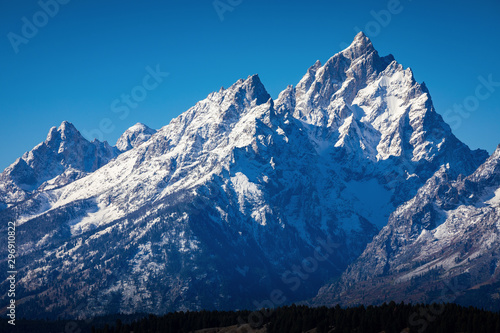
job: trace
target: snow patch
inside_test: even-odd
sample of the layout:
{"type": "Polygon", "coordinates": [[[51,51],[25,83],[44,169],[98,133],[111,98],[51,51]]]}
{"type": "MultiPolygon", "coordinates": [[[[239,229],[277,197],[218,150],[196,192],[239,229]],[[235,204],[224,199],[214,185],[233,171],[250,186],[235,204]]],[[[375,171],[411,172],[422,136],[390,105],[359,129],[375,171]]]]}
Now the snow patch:
{"type": "Polygon", "coordinates": [[[494,197],[487,201],[485,202],[488,204],[494,206],[496,206],[500,205],[500,188],[494,192],[494,197]]]}

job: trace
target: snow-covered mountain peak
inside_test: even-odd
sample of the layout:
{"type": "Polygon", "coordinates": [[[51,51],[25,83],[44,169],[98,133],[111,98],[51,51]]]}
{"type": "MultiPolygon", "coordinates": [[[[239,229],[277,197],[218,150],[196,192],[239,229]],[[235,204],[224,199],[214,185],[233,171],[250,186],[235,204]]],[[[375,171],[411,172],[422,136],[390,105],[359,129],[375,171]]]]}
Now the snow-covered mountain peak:
{"type": "Polygon", "coordinates": [[[55,127],[55,126],[50,129],[45,142],[48,143],[56,141],[69,140],[79,140],[83,139],[83,137],[73,124],[67,121],[63,121],[59,127],[55,127]]]}
{"type": "Polygon", "coordinates": [[[124,132],[116,142],[116,148],[122,152],[129,150],[138,146],[147,141],[152,135],[156,133],[156,130],[152,129],[145,125],[141,123],[137,123],[131,127],[124,132]]]}
{"type": "Polygon", "coordinates": [[[391,55],[380,57],[369,39],[360,32],[349,47],[333,56],[323,65],[319,61],[310,67],[295,88],[287,87],[279,96],[274,106],[277,112],[283,114],[287,113],[316,129],[311,133],[319,143],[327,139],[341,156],[349,156],[349,162],[345,162],[350,174],[354,174],[354,170],[362,169],[362,174],[366,177],[366,168],[360,167],[368,162],[387,161],[386,170],[401,168],[401,164],[410,166],[416,162],[422,165],[415,169],[411,166],[405,172],[410,175],[416,174],[424,180],[430,177],[443,163],[448,162],[464,174],[471,174],[487,157],[484,151],[472,152],[452,134],[451,129],[435,111],[430,95],[425,85],[417,82],[411,69],[405,68],[391,55]],[[451,151],[461,151],[467,158],[458,158],[451,151]]]}
{"type": "Polygon", "coordinates": [[[322,67],[322,64],[320,60],[317,60],[307,71],[307,73],[315,73],[318,69],[322,67]]]}
{"type": "MultiPolygon", "coordinates": [[[[410,76],[409,82],[413,82],[411,71],[405,72],[402,66],[396,62],[392,56],[380,57],[370,41],[364,34],[359,33],[349,47],[333,56],[323,65],[318,61],[308,69],[306,73],[296,86],[294,94],[295,103],[290,103],[289,98],[291,92],[289,88],[277,100],[277,109],[281,109],[286,104],[293,109],[291,111],[295,117],[314,125],[325,127],[330,127],[334,130],[338,129],[349,116],[359,108],[351,107],[356,96],[363,89],[370,85],[374,87],[369,88],[376,91],[378,85],[385,85],[394,80],[400,80],[404,75],[399,72],[403,72],[410,76]]],[[[374,105],[373,108],[380,108],[384,105],[374,105]]],[[[406,91],[400,91],[401,95],[406,91]]]]}
{"type": "Polygon", "coordinates": [[[71,123],[65,120],[64,120],[59,127],[59,129],[63,132],[70,131],[77,131],[74,125],[71,123]]]}
{"type": "Polygon", "coordinates": [[[343,56],[352,60],[356,59],[360,57],[375,51],[376,52],[371,41],[363,32],[359,32],[355,37],[352,43],[346,49],[341,52],[343,56]]]}
{"type": "Polygon", "coordinates": [[[354,39],[353,43],[358,42],[366,43],[367,42],[371,42],[367,36],[365,35],[363,31],[361,31],[357,33],[354,39]]]}
{"type": "Polygon", "coordinates": [[[237,99],[243,97],[248,101],[256,104],[254,105],[259,105],[267,102],[271,96],[268,93],[257,74],[255,74],[250,76],[239,84],[235,84],[231,87],[239,91],[236,95],[237,99]]]}
{"type": "Polygon", "coordinates": [[[275,102],[277,112],[280,112],[278,113],[293,111],[295,108],[295,104],[296,100],[295,95],[295,89],[292,85],[288,85],[286,89],[281,92],[275,102]]]}
{"type": "Polygon", "coordinates": [[[198,102],[197,105],[201,108],[201,104],[209,102],[220,105],[221,112],[227,111],[234,108],[240,109],[266,103],[271,97],[265,88],[257,74],[248,76],[247,80],[240,79],[226,89],[222,88],[218,91],[208,95],[207,99],[198,102]]]}
{"type": "Polygon", "coordinates": [[[51,127],[45,141],[39,144],[29,151],[25,153],[0,174],[0,210],[12,204],[26,199],[36,190],[48,189],[63,186],[83,177],[88,173],[96,170],[118,155],[118,150],[110,146],[106,141],[102,142],[95,140],[91,142],[85,139],[72,123],[63,121],[59,127],[51,127]]]}

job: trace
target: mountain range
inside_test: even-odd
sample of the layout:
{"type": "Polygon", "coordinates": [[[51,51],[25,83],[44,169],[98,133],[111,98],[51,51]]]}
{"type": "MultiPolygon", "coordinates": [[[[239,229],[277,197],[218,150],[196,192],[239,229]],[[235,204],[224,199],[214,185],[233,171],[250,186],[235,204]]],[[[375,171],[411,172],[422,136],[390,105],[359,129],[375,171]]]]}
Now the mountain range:
{"type": "MultiPolygon", "coordinates": [[[[308,300],[315,304],[374,304],[389,300],[431,301],[452,281],[458,280],[460,285],[444,295],[459,303],[499,307],[499,244],[500,148],[491,156],[484,150],[471,150],[456,137],[433,106],[428,88],[391,56],[380,56],[364,33],[359,33],[350,46],[323,63],[315,62],[296,86],[289,86],[273,101],[257,74],[207,96],[158,131],[138,123],[125,132],[113,147],[97,140],[89,142],[68,121],[50,130],[46,140],[18,159],[0,175],[0,219],[3,226],[15,219],[17,227],[18,267],[17,298],[25,317],[85,317],[113,313],[161,313],[180,310],[253,308],[308,300]]],[[[0,295],[0,307],[5,307],[9,299],[0,295]]]]}

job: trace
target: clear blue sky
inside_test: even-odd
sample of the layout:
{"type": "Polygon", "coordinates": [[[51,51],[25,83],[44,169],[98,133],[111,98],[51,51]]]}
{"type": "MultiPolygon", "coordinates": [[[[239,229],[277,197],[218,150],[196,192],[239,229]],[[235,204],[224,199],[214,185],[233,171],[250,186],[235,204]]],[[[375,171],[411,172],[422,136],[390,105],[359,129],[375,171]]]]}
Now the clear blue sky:
{"type": "Polygon", "coordinates": [[[107,119],[107,133],[100,132],[112,145],[124,130],[137,122],[142,122],[153,128],[160,128],[211,92],[230,85],[240,78],[257,73],[274,99],[289,84],[295,85],[316,60],[325,61],[352,40],[358,29],[363,29],[381,55],[392,53],[403,66],[412,68],[417,80],[426,82],[438,112],[443,114],[457,104],[469,103],[469,117],[456,120],[457,113],[450,113],[457,136],[472,148],[485,148],[491,153],[500,141],[500,86],[479,89],[481,100],[475,97],[480,76],[500,83],[500,3],[496,0],[471,2],[414,0],[388,1],[325,1],[217,0],[218,12],[213,0],[193,1],[64,0],[54,17],[43,14],[39,2],[34,0],[0,0],[0,45],[1,83],[0,96],[1,128],[0,169],[4,168],[25,152],[45,139],[49,129],[67,119],[83,132],[98,129],[102,119],[107,119]],[[169,73],[159,85],[150,80],[145,83],[151,90],[143,97],[143,79],[148,73],[146,66],[154,70],[158,64],[160,71],[169,73]],[[133,92],[142,99],[125,117],[121,96],[133,92]],[[28,26],[35,22],[39,27],[35,34],[28,26]],[[392,10],[391,16],[372,14],[392,10]]]}

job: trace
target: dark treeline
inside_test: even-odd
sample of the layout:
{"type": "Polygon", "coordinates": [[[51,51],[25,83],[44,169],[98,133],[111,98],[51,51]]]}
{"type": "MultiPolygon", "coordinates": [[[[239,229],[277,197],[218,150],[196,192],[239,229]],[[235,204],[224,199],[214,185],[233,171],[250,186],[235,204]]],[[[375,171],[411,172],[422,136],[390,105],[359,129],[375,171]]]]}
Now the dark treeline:
{"type": "MultiPolygon", "coordinates": [[[[500,332],[500,314],[471,307],[466,308],[455,304],[435,304],[429,305],[419,304],[415,305],[391,302],[380,306],[342,308],[338,306],[331,308],[324,307],[314,308],[293,305],[272,310],[227,312],[210,311],[170,313],[164,316],[150,316],[126,325],[119,323],[99,329],[93,328],[94,333],[137,333],[170,332],[174,333],[189,332],[205,328],[225,327],[247,323],[254,328],[266,328],[268,333],[300,333],[316,328],[318,333],[335,332],[360,332],[364,333],[395,332],[399,333],[404,330],[417,333],[428,332],[447,333],[462,332],[481,333],[500,332]]],[[[233,330],[243,333],[251,331],[246,329],[245,326],[233,330]]]]}
{"type": "Polygon", "coordinates": [[[0,324],[0,332],[36,332],[40,333],[59,332],[83,333],[87,332],[98,333],[171,333],[187,333],[206,328],[219,328],[235,326],[230,332],[245,333],[253,333],[252,327],[270,333],[300,333],[315,329],[317,333],[342,332],[377,333],[381,332],[450,333],[460,332],[481,333],[500,332],[500,313],[486,311],[472,307],[464,307],[454,304],[408,304],[391,302],[380,306],[342,308],[338,306],[330,308],[324,307],[315,308],[293,305],[270,310],[250,311],[215,311],[177,312],[159,316],[151,315],[134,320],[126,316],[116,315],[105,320],[97,318],[91,322],[87,321],[19,321],[14,330],[6,330],[5,323],[0,324]]]}

